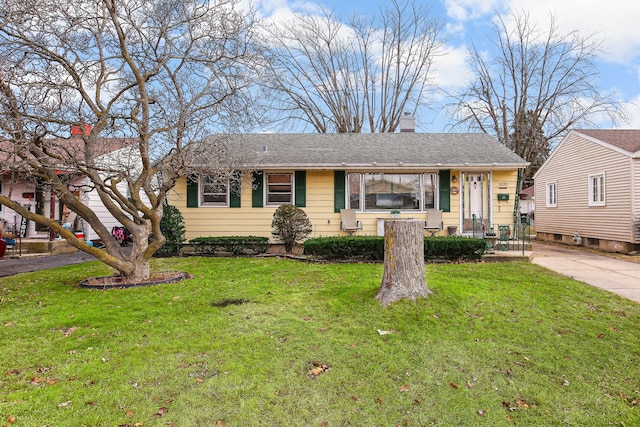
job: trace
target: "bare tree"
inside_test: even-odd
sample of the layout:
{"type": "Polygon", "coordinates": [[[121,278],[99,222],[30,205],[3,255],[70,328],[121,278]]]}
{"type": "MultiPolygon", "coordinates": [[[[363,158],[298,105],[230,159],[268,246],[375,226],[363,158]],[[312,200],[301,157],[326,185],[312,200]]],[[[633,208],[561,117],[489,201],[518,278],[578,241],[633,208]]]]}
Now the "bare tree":
{"type": "Polygon", "coordinates": [[[501,17],[495,27],[495,55],[474,47],[470,53],[470,64],[474,73],[474,79],[462,92],[455,96],[455,120],[453,126],[480,130],[493,136],[532,164],[525,174],[530,177],[548,154],[550,143],[577,125],[594,125],[599,119],[608,118],[614,121],[622,113],[619,105],[612,100],[612,94],[603,93],[598,86],[598,74],[596,59],[600,45],[592,35],[584,35],[577,31],[562,33],[552,14],[547,30],[541,30],[532,23],[528,13],[510,15],[512,22],[501,17]],[[542,144],[539,138],[531,138],[531,130],[537,127],[542,131],[533,133],[539,137],[543,135],[547,142],[542,144]]]}
{"type": "Polygon", "coordinates": [[[414,113],[420,107],[427,104],[433,62],[443,44],[442,25],[431,17],[429,9],[421,2],[413,0],[402,1],[392,0],[382,7],[376,16],[354,19],[347,26],[332,12],[324,10],[320,16],[297,16],[293,21],[269,26],[269,33],[272,46],[270,52],[272,67],[267,86],[276,93],[282,120],[289,126],[300,122],[309,125],[317,132],[394,132],[404,112],[414,113]]]}
{"type": "Polygon", "coordinates": [[[196,172],[191,163],[207,164],[207,171],[224,173],[232,166],[226,156],[223,140],[198,143],[205,133],[223,130],[226,123],[246,123],[249,100],[247,90],[253,79],[253,68],[262,61],[255,34],[252,14],[237,9],[237,0],[222,0],[210,3],[197,0],[103,0],[92,2],[81,0],[8,0],[0,11],[0,120],[2,169],[16,176],[30,177],[46,188],[94,229],[106,246],[106,252],[91,247],[53,219],[27,210],[9,196],[0,196],[0,202],[24,217],[53,230],[75,247],[91,254],[120,272],[125,280],[144,281],[150,274],[149,259],[165,242],[160,226],[165,198],[180,176],[196,172]],[[78,190],[96,191],[107,210],[132,233],[132,251],[124,251],[98,216],[75,194],[78,190]],[[66,139],[71,124],[85,124],[76,139],[66,139]],[[70,184],[73,179],[81,176],[89,178],[80,189],[70,184]],[[115,146],[126,149],[117,158],[106,156],[115,146]]]}

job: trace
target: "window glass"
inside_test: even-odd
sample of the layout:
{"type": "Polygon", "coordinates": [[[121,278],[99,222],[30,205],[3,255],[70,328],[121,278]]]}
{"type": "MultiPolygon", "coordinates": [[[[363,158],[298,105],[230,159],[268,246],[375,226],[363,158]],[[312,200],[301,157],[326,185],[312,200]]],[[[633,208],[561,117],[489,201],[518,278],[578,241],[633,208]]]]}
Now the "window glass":
{"type": "Polygon", "coordinates": [[[364,174],[365,210],[387,210],[391,209],[410,210],[419,210],[421,197],[420,175],[416,174],[364,174]]]}
{"type": "Polygon", "coordinates": [[[604,173],[601,174],[595,174],[589,176],[589,206],[605,206],[605,177],[604,173]]]}
{"type": "Polygon", "coordinates": [[[293,189],[293,174],[266,174],[266,205],[276,205],[292,203],[293,189]]]}
{"type": "Polygon", "coordinates": [[[201,206],[228,206],[228,182],[223,178],[213,175],[209,175],[202,178],[200,187],[201,197],[201,206]]]}
{"type": "Polygon", "coordinates": [[[423,174],[424,190],[424,210],[431,209],[435,209],[436,205],[435,204],[435,190],[436,192],[435,175],[433,174],[423,174]]]}
{"type": "Polygon", "coordinates": [[[556,207],[557,205],[557,184],[555,182],[547,184],[547,191],[546,206],[549,207],[556,207]]]}
{"type": "Polygon", "coordinates": [[[361,174],[348,174],[349,196],[349,208],[352,209],[361,210],[361,174]]]}

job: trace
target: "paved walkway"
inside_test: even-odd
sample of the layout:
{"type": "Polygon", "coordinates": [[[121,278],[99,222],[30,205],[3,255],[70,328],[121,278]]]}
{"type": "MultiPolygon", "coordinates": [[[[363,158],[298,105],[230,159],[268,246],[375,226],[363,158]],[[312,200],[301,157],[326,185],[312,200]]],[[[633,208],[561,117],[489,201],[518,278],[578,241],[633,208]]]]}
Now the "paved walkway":
{"type": "Polygon", "coordinates": [[[28,256],[20,258],[10,258],[8,253],[0,260],[0,277],[4,277],[26,272],[30,272],[67,265],[80,263],[96,259],[94,257],[81,251],[72,253],[52,255],[34,256],[28,256]]]}
{"type": "MultiPolygon", "coordinates": [[[[534,241],[532,262],[567,276],[586,283],[615,293],[640,303],[640,263],[624,261],[567,246],[546,244],[534,241]]],[[[0,277],[89,261],[95,258],[83,252],[76,253],[12,259],[6,256],[0,260],[0,277]]]]}
{"type": "Polygon", "coordinates": [[[640,263],[625,261],[566,246],[545,244],[538,242],[534,242],[532,262],[572,278],[623,296],[636,302],[640,302],[640,263]]]}

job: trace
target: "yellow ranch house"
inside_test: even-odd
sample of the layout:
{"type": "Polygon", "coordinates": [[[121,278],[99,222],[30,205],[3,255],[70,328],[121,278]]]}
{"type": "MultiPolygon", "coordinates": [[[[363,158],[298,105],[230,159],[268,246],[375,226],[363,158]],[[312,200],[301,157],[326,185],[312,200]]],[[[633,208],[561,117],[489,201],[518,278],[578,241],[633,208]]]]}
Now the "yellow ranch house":
{"type": "Polygon", "coordinates": [[[425,231],[438,235],[468,235],[503,224],[513,225],[518,171],[529,164],[489,135],[476,133],[427,133],[401,132],[397,133],[357,134],[251,134],[224,136],[227,153],[239,162],[239,171],[228,181],[223,182],[216,176],[202,175],[197,178],[184,178],[178,182],[168,202],[181,210],[186,225],[187,239],[210,236],[258,236],[271,237],[271,223],[275,209],[284,202],[294,204],[305,211],[313,227],[312,237],[343,235],[382,235],[384,220],[394,217],[426,220],[436,218],[438,223],[425,231]],[[347,227],[349,219],[354,223],[347,227]]]}

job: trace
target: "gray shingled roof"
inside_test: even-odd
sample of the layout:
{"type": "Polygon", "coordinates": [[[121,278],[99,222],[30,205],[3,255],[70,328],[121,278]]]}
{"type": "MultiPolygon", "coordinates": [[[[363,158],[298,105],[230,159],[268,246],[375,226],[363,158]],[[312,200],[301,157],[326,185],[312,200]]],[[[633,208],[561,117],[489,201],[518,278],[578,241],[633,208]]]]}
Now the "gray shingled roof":
{"type": "Polygon", "coordinates": [[[383,133],[369,134],[256,134],[234,135],[226,142],[233,156],[244,156],[251,167],[324,169],[365,168],[369,169],[386,168],[430,168],[434,169],[469,168],[507,169],[527,167],[528,163],[493,138],[485,134],[473,133],[458,134],[450,133],[383,133]]]}

